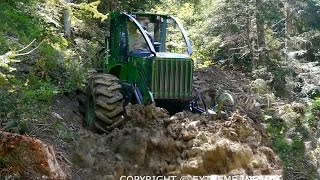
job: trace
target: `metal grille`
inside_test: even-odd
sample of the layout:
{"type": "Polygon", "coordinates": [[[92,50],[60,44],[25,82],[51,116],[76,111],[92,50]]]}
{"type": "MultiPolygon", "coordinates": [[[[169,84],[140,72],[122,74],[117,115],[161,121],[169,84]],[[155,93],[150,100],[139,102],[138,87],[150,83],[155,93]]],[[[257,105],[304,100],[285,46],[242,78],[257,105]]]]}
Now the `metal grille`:
{"type": "Polygon", "coordinates": [[[192,91],[192,59],[170,59],[162,58],[160,59],[155,59],[153,62],[152,85],[152,91],[156,99],[183,99],[190,98],[192,91]]]}

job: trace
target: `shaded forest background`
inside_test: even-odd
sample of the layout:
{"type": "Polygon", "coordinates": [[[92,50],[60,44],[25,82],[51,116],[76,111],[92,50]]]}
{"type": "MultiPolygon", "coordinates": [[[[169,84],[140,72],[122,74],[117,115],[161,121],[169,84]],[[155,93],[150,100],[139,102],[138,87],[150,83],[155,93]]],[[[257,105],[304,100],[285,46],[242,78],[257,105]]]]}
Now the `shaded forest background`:
{"type": "MultiPolygon", "coordinates": [[[[32,45],[36,46],[41,42],[43,43],[36,52],[42,59],[26,61],[22,64],[31,64],[35,61],[37,67],[36,71],[42,71],[46,77],[63,84],[67,91],[78,88],[85,76],[64,82],[60,81],[66,78],[53,75],[54,71],[61,71],[69,67],[59,68],[53,68],[58,65],[67,66],[67,64],[78,63],[75,67],[86,68],[97,62],[91,59],[98,60],[97,53],[104,43],[104,38],[108,33],[108,12],[113,11],[142,11],[174,14],[181,20],[187,30],[195,49],[194,58],[198,67],[205,63],[219,63],[228,64],[245,71],[254,73],[262,67],[268,72],[272,72],[275,79],[271,83],[277,95],[292,98],[291,92],[285,92],[284,84],[287,84],[285,77],[290,71],[292,67],[292,58],[298,56],[309,62],[319,61],[319,5],[317,0],[286,1],[260,0],[243,0],[235,1],[213,0],[207,1],[195,0],[175,1],[171,0],[155,1],[80,1],[37,1],[33,0],[15,1],[7,1],[1,2],[1,29],[2,35],[0,39],[1,45],[0,54],[4,54],[10,50],[16,51],[30,43],[34,39],[38,40],[32,45]],[[80,44],[90,49],[80,49],[80,44]],[[75,84],[65,84],[66,82],[75,84]],[[51,13],[49,17],[47,13],[51,13]]],[[[304,93],[312,93],[314,98],[319,93],[319,89],[304,93]]],[[[1,76],[1,82],[6,83],[5,71],[1,76]]],[[[69,69],[65,71],[72,76],[75,69],[69,69]]],[[[6,66],[11,61],[3,61],[2,66],[6,66]]],[[[14,70],[6,68],[10,71],[14,70]]]]}
{"type": "MultiPolygon", "coordinates": [[[[52,98],[58,94],[71,94],[84,87],[87,78],[93,68],[99,66],[104,45],[104,39],[108,34],[108,14],[112,11],[139,11],[171,14],[176,16],[182,23],[187,31],[194,49],[195,68],[211,66],[218,66],[226,70],[230,69],[242,71],[254,81],[261,78],[272,93],[272,98],[278,98],[288,103],[295,101],[301,101],[309,105],[304,111],[309,112],[304,119],[312,127],[316,127],[320,117],[320,79],[319,75],[320,55],[320,0],[159,0],[155,1],[145,0],[140,1],[128,0],[113,1],[109,0],[94,1],[78,0],[1,0],[0,5],[0,115],[2,129],[23,134],[30,132],[30,124],[46,118],[52,98]],[[307,75],[305,69],[315,69],[307,75]]],[[[297,136],[291,144],[286,142],[281,128],[276,123],[269,126],[269,130],[274,138],[273,145],[284,161],[287,175],[291,172],[302,171],[308,174],[317,174],[314,169],[307,170],[304,161],[304,137],[297,136]]],[[[256,86],[256,91],[261,92],[261,86],[256,86]]]]}

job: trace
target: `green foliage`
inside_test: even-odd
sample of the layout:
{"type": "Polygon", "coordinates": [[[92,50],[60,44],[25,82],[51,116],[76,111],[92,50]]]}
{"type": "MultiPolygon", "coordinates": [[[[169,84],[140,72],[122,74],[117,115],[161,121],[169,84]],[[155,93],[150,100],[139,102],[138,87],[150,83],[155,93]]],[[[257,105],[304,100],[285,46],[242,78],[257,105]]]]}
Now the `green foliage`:
{"type": "Polygon", "coordinates": [[[0,168],[7,168],[11,161],[10,160],[10,159],[4,157],[0,157],[0,168]]]}
{"type": "Polygon", "coordinates": [[[49,102],[53,97],[59,93],[59,91],[58,87],[57,87],[49,81],[46,81],[34,76],[31,76],[28,84],[27,88],[22,91],[23,100],[27,102],[37,101],[44,102],[49,102]]]}
{"type": "Polygon", "coordinates": [[[267,63],[267,70],[273,74],[273,78],[271,84],[270,82],[270,87],[275,91],[275,95],[279,97],[285,97],[286,95],[286,86],[287,80],[286,82],[286,77],[290,72],[289,70],[284,68],[279,64],[279,60],[275,59],[269,59],[269,60],[267,63]]]}
{"type": "Polygon", "coordinates": [[[278,40],[274,33],[271,29],[266,29],[266,38],[267,46],[268,48],[273,50],[277,50],[281,48],[281,43],[279,39],[278,40]]]}
{"type": "Polygon", "coordinates": [[[198,60],[203,63],[199,64],[198,63],[196,68],[206,68],[207,67],[217,65],[211,60],[204,60],[205,58],[199,60],[199,58],[204,57],[202,56],[199,57],[199,55],[197,59],[196,58],[196,62],[197,64],[198,60]]]}
{"type": "MultiPolygon", "coordinates": [[[[41,57],[45,57],[46,59],[47,60],[41,59],[39,59],[39,62],[36,62],[36,66],[38,66],[40,68],[52,70],[52,68],[55,68],[56,60],[60,58],[61,58],[59,52],[48,43],[43,43],[39,48],[38,50],[40,54],[41,57]],[[38,64],[39,63],[41,64],[38,64]]],[[[64,44],[62,43],[56,43],[59,44],[64,44]]],[[[61,45],[59,47],[63,46],[65,45],[61,45]]]]}
{"type": "Polygon", "coordinates": [[[295,24],[297,28],[296,28],[299,33],[301,33],[313,30],[318,30],[320,27],[320,20],[319,22],[320,17],[319,8],[319,4],[317,4],[317,0],[306,0],[308,1],[303,1],[299,2],[298,0],[297,5],[300,10],[301,9],[300,13],[297,18],[297,20],[295,24]]]}
{"type": "Polygon", "coordinates": [[[98,6],[98,10],[103,13],[105,14],[116,11],[122,11],[133,12],[144,11],[149,12],[151,8],[152,7],[156,4],[160,2],[160,0],[155,0],[157,1],[151,0],[142,0],[138,1],[134,0],[126,0],[110,1],[100,0],[100,5],[98,6]]]}
{"type": "Polygon", "coordinates": [[[61,42],[57,42],[55,45],[45,44],[39,49],[40,53],[47,57],[44,59],[37,59],[35,66],[35,71],[37,75],[49,81],[54,82],[59,89],[60,92],[69,92],[81,88],[86,80],[87,74],[87,69],[82,62],[74,58],[72,55],[76,53],[71,52],[63,45],[64,41],[61,42]],[[60,50],[61,48],[64,49],[64,55],[60,50]],[[60,59],[64,56],[64,57],[68,59],[60,59]]]}
{"type": "Polygon", "coordinates": [[[313,99],[312,105],[311,112],[315,115],[319,117],[320,113],[320,97],[317,97],[317,99],[316,97],[314,101],[313,99]]]}
{"type": "Polygon", "coordinates": [[[28,122],[23,121],[22,119],[23,115],[21,115],[28,112],[24,111],[27,107],[27,105],[21,105],[18,98],[20,97],[15,94],[10,94],[3,92],[2,92],[0,96],[0,100],[1,100],[0,104],[2,108],[1,109],[0,117],[1,119],[1,127],[6,131],[8,131],[22,134],[28,131],[28,122]]]}
{"type": "Polygon", "coordinates": [[[307,118],[306,118],[309,125],[311,127],[314,129],[317,129],[318,126],[317,126],[320,120],[320,97],[316,98],[312,101],[312,102],[309,114],[308,114],[307,118]]]}
{"type": "Polygon", "coordinates": [[[53,129],[55,130],[58,135],[58,137],[65,141],[65,142],[69,142],[69,143],[75,140],[75,138],[73,132],[69,130],[69,129],[65,127],[66,126],[59,121],[56,121],[53,125],[53,129]]]}
{"type": "MultiPolygon", "coordinates": [[[[285,5],[284,1],[272,0],[261,1],[257,4],[250,1],[230,1],[208,0],[182,0],[162,0],[160,4],[153,9],[154,12],[173,14],[179,18],[183,23],[188,32],[192,42],[197,63],[202,63],[208,60],[231,60],[234,66],[242,69],[251,71],[253,61],[257,56],[258,51],[264,50],[263,56],[259,57],[260,62],[257,64],[264,65],[270,59],[276,59],[280,62],[286,59],[284,55],[279,51],[284,49],[286,39],[285,34],[285,5]],[[264,23],[264,35],[265,49],[257,49],[257,33],[256,21],[258,13],[264,23]]],[[[299,0],[293,2],[294,7],[293,14],[295,20],[293,26],[295,33],[304,33],[312,30],[319,29],[318,7],[319,1],[313,0],[299,0]]],[[[309,54],[316,54],[319,42],[313,41],[311,47],[307,47],[309,54]]]]}
{"type": "Polygon", "coordinates": [[[73,12],[76,16],[88,19],[101,19],[101,22],[106,20],[108,17],[108,15],[103,14],[99,12],[97,8],[100,3],[100,1],[94,1],[96,2],[86,3],[74,4],[70,7],[74,7],[78,8],[77,10],[73,12]]]}
{"type": "MultiPolygon", "coordinates": [[[[33,119],[45,120],[48,112],[49,106],[54,96],[60,93],[72,91],[82,86],[86,78],[87,70],[84,65],[88,59],[83,60],[77,49],[79,47],[73,47],[71,42],[64,38],[63,35],[59,20],[61,14],[59,14],[62,9],[57,1],[44,1],[40,5],[38,0],[17,0],[0,2],[0,65],[1,63],[0,72],[0,127],[7,131],[19,133],[27,133],[30,129],[30,124],[33,119]],[[19,57],[20,63],[15,65],[11,65],[7,58],[1,59],[2,55],[8,52],[16,52],[34,39],[38,42],[43,41],[40,47],[32,54],[19,57]],[[12,72],[6,71],[5,68],[12,70],[11,66],[20,69],[28,69],[28,74],[21,73],[20,71],[12,72]],[[41,12],[37,12],[35,8],[41,9],[41,12]],[[53,12],[53,6],[58,8],[53,12]],[[44,15],[44,12],[53,16],[44,15]]],[[[97,4],[92,4],[80,4],[79,8],[90,16],[90,18],[101,18],[102,16],[96,17],[93,11],[97,4]]],[[[91,51],[87,52],[85,48],[86,58],[90,57],[89,53],[93,54],[91,51]]],[[[67,139],[71,139],[61,133],[67,139]]]]}
{"type": "Polygon", "coordinates": [[[33,39],[38,39],[42,34],[41,28],[39,25],[39,21],[34,17],[28,14],[29,6],[25,6],[18,1],[10,1],[6,2],[1,2],[0,5],[0,44],[0,54],[3,54],[8,51],[9,48],[12,48],[12,45],[16,46],[19,45],[15,42],[25,43],[29,43],[33,39]]]}
{"type": "Polygon", "coordinates": [[[80,61],[68,60],[67,59],[63,65],[65,68],[64,76],[66,79],[66,80],[62,88],[63,91],[68,92],[73,91],[77,89],[82,89],[80,88],[84,87],[84,82],[86,82],[86,79],[88,75],[86,72],[87,72],[87,70],[82,64],[80,61]]]}
{"type": "Polygon", "coordinates": [[[302,127],[297,127],[297,132],[291,143],[290,141],[284,137],[284,129],[286,129],[285,124],[282,120],[276,119],[271,119],[267,128],[267,130],[271,136],[272,144],[273,149],[280,157],[284,164],[284,176],[288,179],[296,179],[296,175],[302,177],[305,179],[314,179],[318,177],[317,169],[309,162],[310,157],[306,155],[304,143],[304,132],[302,127]],[[293,174],[293,172],[297,172],[299,174],[293,174]]]}
{"type": "Polygon", "coordinates": [[[0,113],[1,125],[4,130],[8,131],[22,134],[29,131],[30,123],[32,119],[43,119],[47,112],[52,99],[60,90],[53,84],[48,81],[43,80],[36,76],[30,75],[25,82],[15,78],[10,79],[10,83],[13,85],[13,89],[9,90],[0,90],[0,103],[1,111],[0,113]]]}
{"type": "Polygon", "coordinates": [[[37,19],[29,15],[30,11],[33,8],[30,5],[32,1],[25,1],[19,0],[17,1],[8,1],[0,3],[0,65],[0,85],[6,85],[8,82],[7,74],[15,70],[15,69],[10,66],[10,63],[19,62],[15,59],[10,59],[17,49],[21,49],[21,44],[25,44],[29,43],[34,39],[40,38],[42,34],[42,30],[37,19]]]}
{"type": "MultiPolygon", "coordinates": [[[[12,110],[15,110],[17,105],[16,106],[17,99],[12,97],[14,96],[12,95],[8,95],[10,94],[4,91],[0,91],[0,103],[1,109],[0,113],[1,125],[4,126],[9,122],[12,121],[16,122],[15,119],[18,115],[19,114],[15,111],[12,110]]],[[[7,128],[6,130],[8,130],[7,128]]]]}

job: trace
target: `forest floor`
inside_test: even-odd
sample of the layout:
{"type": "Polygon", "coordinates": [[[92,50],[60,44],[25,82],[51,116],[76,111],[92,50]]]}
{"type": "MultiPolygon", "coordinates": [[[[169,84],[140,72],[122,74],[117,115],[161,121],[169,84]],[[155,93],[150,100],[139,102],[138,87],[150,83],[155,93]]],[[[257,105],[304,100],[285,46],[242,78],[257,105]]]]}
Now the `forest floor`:
{"type": "Polygon", "coordinates": [[[195,86],[200,86],[205,93],[213,99],[215,95],[224,92],[229,92],[236,98],[236,102],[227,115],[220,117],[216,115],[198,115],[187,112],[181,112],[171,117],[163,108],[149,106],[129,105],[126,109],[128,122],[120,129],[116,129],[109,134],[95,134],[82,127],[83,118],[79,112],[75,95],[59,95],[55,97],[50,109],[51,114],[46,123],[34,124],[33,130],[29,135],[38,138],[54,148],[60,166],[70,179],[107,179],[112,178],[117,179],[123,175],[207,175],[218,174],[233,175],[237,174],[258,175],[265,174],[282,175],[282,166],[280,160],[270,147],[270,140],[261,121],[261,112],[260,108],[254,108],[250,98],[247,94],[249,86],[249,81],[242,73],[230,70],[222,71],[216,67],[199,69],[194,76],[195,86]]]}

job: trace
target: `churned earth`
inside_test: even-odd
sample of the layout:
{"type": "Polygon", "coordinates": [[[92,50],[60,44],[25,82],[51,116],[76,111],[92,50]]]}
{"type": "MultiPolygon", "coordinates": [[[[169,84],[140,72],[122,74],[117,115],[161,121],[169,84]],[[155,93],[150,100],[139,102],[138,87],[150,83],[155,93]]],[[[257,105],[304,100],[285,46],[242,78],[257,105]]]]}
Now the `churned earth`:
{"type": "MultiPolygon", "coordinates": [[[[126,123],[119,129],[115,129],[108,134],[95,134],[82,127],[83,118],[79,112],[75,95],[60,95],[55,98],[50,110],[51,114],[46,123],[34,125],[33,131],[28,135],[39,139],[49,146],[53,147],[58,164],[64,175],[60,179],[117,179],[124,175],[172,175],[176,176],[191,175],[282,175],[282,166],[278,157],[271,148],[266,130],[260,122],[260,111],[250,104],[250,98],[247,94],[249,82],[242,73],[231,71],[222,71],[217,68],[206,68],[195,72],[194,80],[195,84],[205,95],[207,101],[214,102],[218,94],[229,91],[235,98],[236,102],[233,107],[228,107],[227,115],[200,115],[187,112],[180,112],[172,116],[164,109],[152,105],[146,106],[128,104],[126,108],[126,123]]],[[[44,178],[38,175],[39,179],[44,178]]]]}

